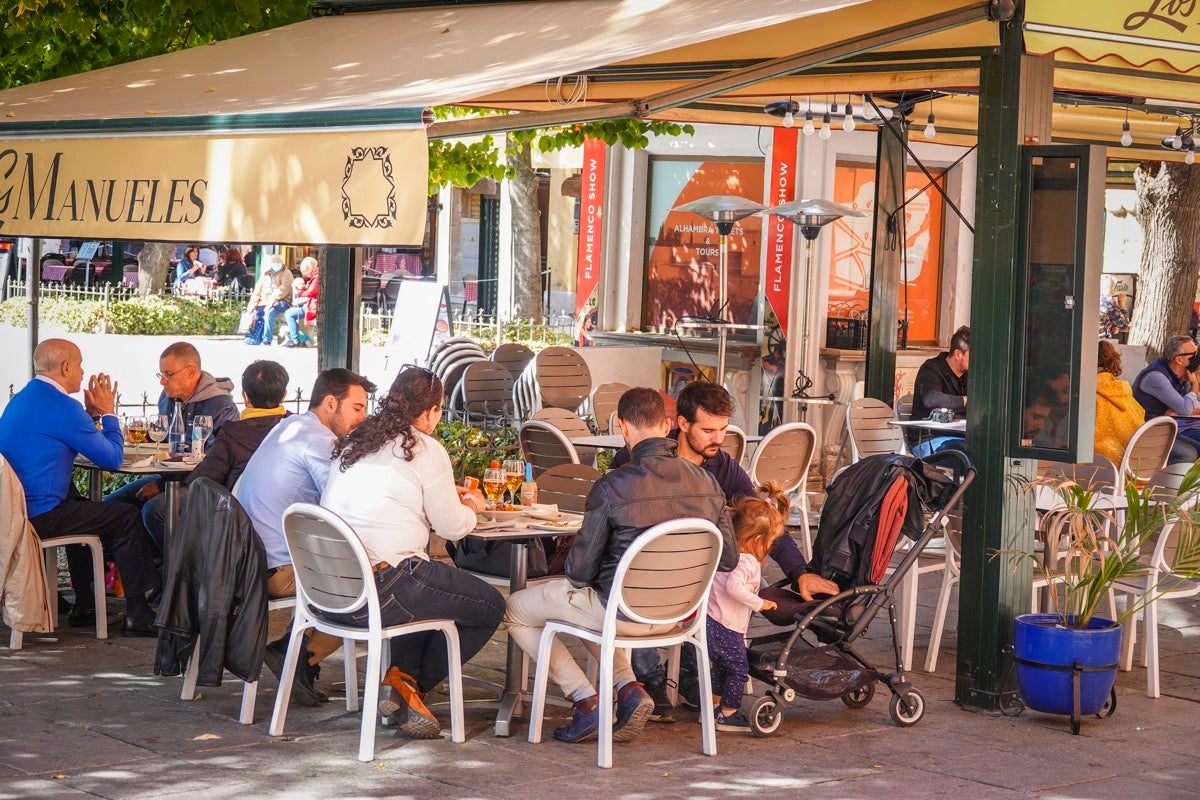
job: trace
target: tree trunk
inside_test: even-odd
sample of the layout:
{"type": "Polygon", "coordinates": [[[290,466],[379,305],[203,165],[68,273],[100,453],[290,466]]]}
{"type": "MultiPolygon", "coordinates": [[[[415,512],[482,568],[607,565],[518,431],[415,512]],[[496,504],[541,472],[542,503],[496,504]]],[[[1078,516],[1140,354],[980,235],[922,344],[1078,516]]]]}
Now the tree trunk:
{"type": "Polygon", "coordinates": [[[155,242],[148,242],[138,254],[138,293],[142,296],[160,293],[166,284],[167,275],[170,268],[170,259],[174,250],[174,244],[155,242]]]}
{"type": "Polygon", "coordinates": [[[1137,201],[1134,212],[1143,233],[1143,250],[1128,343],[1147,346],[1147,359],[1158,358],[1168,337],[1186,334],[1197,287],[1197,268],[1200,257],[1200,216],[1195,212],[1200,205],[1200,165],[1148,160],[1140,163],[1134,174],[1137,201]]]}
{"type": "Polygon", "coordinates": [[[540,250],[540,223],[537,199],[537,180],[532,163],[530,143],[524,142],[515,153],[508,156],[508,165],[516,171],[509,183],[512,213],[513,253],[513,314],[519,318],[541,319],[542,313],[542,304],[540,250]]]}

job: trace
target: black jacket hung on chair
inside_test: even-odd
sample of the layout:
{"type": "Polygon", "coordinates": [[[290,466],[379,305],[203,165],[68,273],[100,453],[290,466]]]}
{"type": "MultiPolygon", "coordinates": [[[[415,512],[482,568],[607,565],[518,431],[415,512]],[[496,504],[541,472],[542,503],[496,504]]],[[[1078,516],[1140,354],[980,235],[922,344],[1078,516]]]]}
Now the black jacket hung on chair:
{"type": "Polygon", "coordinates": [[[267,569],[264,549],[245,511],[227,490],[207,478],[200,478],[190,486],[171,547],[168,572],[156,624],[161,627],[154,670],[156,675],[177,675],[190,658],[200,658],[196,685],[207,687],[219,687],[225,668],[245,682],[257,681],[262,667],[267,628],[267,569]]]}

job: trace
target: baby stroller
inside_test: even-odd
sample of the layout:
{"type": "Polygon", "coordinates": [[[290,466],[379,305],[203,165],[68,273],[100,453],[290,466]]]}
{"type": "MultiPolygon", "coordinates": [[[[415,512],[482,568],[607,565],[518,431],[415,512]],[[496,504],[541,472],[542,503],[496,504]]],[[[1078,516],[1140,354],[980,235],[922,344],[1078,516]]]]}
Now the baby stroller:
{"type": "Polygon", "coordinates": [[[766,693],[755,701],[748,716],[752,732],[760,737],[774,734],[782,723],[784,708],[798,695],[815,700],[841,699],[849,708],[861,708],[872,701],[877,680],[890,690],[889,715],[902,728],[916,724],[924,714],[924,696],[910,684],[901,659],[894,599],[897,590],[930,540],[942,530],[948,513],[959,501],[976,472],[963,452],[942,451],[922,460],[902,455],[880,455],[866,458],[843,470],[829,487],[809,568],[838,584],[841,593],[804,604],[797,596],[790,608],[780,602],[780,608],[794,614],[795,629],[751,638],[748,644],[751,677],[768,685],[766,693]],[[895,668],[885,671],[871,664],[853,645],[885,607],[891,623],[895,668]],[[885,575],[902,532],[913,541],[890,575],[885,575]],[[933,513],[926,524],[925,512],[933,513]]]}

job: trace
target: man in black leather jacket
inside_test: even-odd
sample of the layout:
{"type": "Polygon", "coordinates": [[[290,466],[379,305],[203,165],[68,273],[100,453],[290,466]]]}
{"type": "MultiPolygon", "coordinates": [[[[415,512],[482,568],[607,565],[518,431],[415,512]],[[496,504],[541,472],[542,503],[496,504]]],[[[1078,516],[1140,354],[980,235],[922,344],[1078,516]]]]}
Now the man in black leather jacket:
{"type": "MultiPolygon", "coordinates": [[[[719,568],[727,572],[737,564],[738,552],[723,493],[714,478],[698,466],[676,456],[676,442],[665,437],[670,427],[661,396],[651,388],[637,388],[627,391],[619,400],[617,416],[632,456],[629,463],[602,476],[588,495],[582,529],[573,545],[565,567],[566,576],[532,586],[509,596],[505,620],[510,636],[532,657],[536,659],[543,627],[548,619],[564,620],[599,629],[618,563],[632,542],[651,526],[673,519],[695,517],[710,520],[721,529],[725,541],[719,568]]],[[[577,743],[597,733],[600,718],[597,692],[560,640],[556,639],[550,656],[549,675],[575,706],[571,724],[554,730],[555,739],[577,743]]],[[[618,650],[614,663],[614,679],[617,695],[614,741],[630,741],[638,735],[653,708],[653,701],[637,680],[623,650],[618,650]]],[[[623,633],[655,633],[655,627],[622,622],[619,627],[623,633]]]]}

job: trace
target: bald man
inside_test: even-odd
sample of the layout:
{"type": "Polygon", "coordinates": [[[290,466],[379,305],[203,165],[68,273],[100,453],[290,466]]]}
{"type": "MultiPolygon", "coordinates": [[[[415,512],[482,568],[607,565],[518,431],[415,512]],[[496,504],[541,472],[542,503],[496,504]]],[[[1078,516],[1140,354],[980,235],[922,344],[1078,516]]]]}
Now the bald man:
{"type": "MultiPolygon", "coordinates": [[[[153,612],[144,595],[158,580],[153,564],[151,542],[137,510],[129,505],[94,502],[79,495],[71,481],[73,459],[80,453],[104,469],[118,469],[123,461],[123,438],[114,409],[116,386],[103,372],[88,379],[83,405],[69,396],[80,391],[84,382],[81,352],[75,344],[63,339],[49,339],[39,344],[34,353],[35,378],[11,399],[0,418],[0,452],[11,465],[25,491],[28,516],[39,537],[48,539],[84,533],[97,534],[120,570],[126,597],[126,616],[123,629],[129,635],[157,636],[153,612]]],[[[68,623],[80,626],[94,622],[91,562],[85,547],[68,547],[68,562],[77,600],[68,623]]]]}

